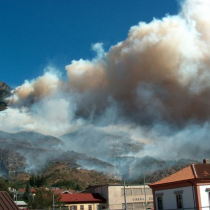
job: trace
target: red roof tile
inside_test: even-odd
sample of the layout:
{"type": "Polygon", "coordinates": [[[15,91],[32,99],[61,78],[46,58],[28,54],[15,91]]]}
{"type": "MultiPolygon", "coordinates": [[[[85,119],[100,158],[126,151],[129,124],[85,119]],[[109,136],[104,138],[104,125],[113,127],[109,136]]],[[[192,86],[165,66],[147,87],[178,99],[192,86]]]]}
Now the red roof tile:
{"type": "Polygon", "coordinates": [[[65,203],[105,203],[106,201],[105,199],[98,194],[96,193],[85,193],[83,194],[61,194],[61,201],[65,203]]]}
{"type": "Polygon", "coordinates": [[[19,210],[19,208],[18,207],[12,199],[7,192],[3,191],[0,191],[0,209],[3,210],[19,210]]]}
{"type": "Polygon", "coordinates": [[[161,180],[154,183],[150,184],[151,187],[155,185],[170,183],[187,180],[197,179],[201,179],[206,178],[210,179],[210,164],[193,164],[189,166],[161,180]]]}
{"type": "MultiPolygon", "coordinates": [[[[26,192],[26,190],[24,189],[18,189],[18,192],[26,192]]],[[[36,190],[34,189],[29,190],[33,193],[36,193],[36,190]]]]}
{"type": "Polygon", "coordinates": [[[210,164],[195,164],[194,167],[196,174],[196,178],[210,178],[210,164]]]}

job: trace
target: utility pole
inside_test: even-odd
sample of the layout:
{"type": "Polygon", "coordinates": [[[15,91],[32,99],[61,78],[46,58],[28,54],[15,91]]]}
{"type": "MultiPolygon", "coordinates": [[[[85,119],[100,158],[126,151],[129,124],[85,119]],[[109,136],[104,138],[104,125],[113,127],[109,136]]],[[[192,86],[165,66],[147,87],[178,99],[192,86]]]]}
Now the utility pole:
{"type": "Polygon", "coordinates": [[[53,196],[53,210],[55,209],[55,204],[54,193],[53,196]]]}
{"type": "Polygon", "coordinates": [[[147,198],[146,193],[145,180],[145,172],[144,175],[144,189],[145,201],[145,210],[147,209],[146,206],[146,200],[147,198]]]}
{"type": "Polygon", "coordinates": [[[14,191],[13,199],[15,202],[16,196],[16,189],[14,189],[13,193],[14,191]]]}
{"type": "Polygon", "coordinates": [[[16,190],[16,203],[17,205],[18,197],[18,192],[16,190]]]}
{"type": "Polygon", "coordinates": [[[126,195],[125,182],[124,180],[124,196],[125,206],[125,210],[127,210],[127,206],[126,195]]]}

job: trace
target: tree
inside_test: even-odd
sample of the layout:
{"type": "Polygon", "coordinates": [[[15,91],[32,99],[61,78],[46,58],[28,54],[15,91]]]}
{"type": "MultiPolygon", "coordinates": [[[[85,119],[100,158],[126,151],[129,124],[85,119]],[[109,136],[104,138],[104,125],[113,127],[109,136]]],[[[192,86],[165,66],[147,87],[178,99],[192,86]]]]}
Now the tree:
{"type": "Polygon", "coordinates": [[[35,185],[35,178],[34,174],[30,177],[29,182],[30,186],[34,187],[35,185]]]}
{"type": "Polygon", "coordinates": [[[44,186],[46,182],[46,180],[44,176],[43,175],[41,176],[37,175],[36,177],[34,174],[30,177],[29,182],[29,183],[31,187],[35,187],[35,186],[39,188],[40,187],[44,186]]]}
{"type": "Polygon", "coordinates": [[[24,199],[28,202],[32,201],[32,198],[31,187],[28,181],[25,189],[24,198],[24,199]]]}
{"type": "Polygon", "coordinates": [[[40,186],[44,186],[46,181],[44,176],[43,175],[40,177],[39,184],[40,186]]]}
{"type": "MultiPolygon", "coordinates": [[[[37,192],[36,196],[34,197],[34,201],[29,202],[28,206],[31,208],[36,209],[43,209],[52,207],[53,203],[53,195],[52,191],[43,189],[39,189],[37,192]]],[[[60,199],[61,199],[60,195],[55,195],[54,198],[55,204],[56,206],[60,206],[61,204],[60,199]]]]}
{"type": "Polygon", "coordinates": [[[6,183],[4,179],[0,178],[0,191],[8,191],[8,188],[6,183]]]}
{"type": "Polygon", "coordinates": [[[41,187],[41,179],[39,175],[38,174],[35,178],[35,180],[37,188],[41,187]]]}

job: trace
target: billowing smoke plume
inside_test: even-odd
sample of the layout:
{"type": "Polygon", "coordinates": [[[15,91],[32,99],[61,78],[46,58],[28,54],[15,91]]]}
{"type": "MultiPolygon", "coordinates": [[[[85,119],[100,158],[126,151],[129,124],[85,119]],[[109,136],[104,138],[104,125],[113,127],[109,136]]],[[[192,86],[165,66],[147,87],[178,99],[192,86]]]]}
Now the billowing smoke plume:
{"type": "MultiPolygon", "coordinates": [[[[135,140],[148,143],[144,151],[145,155],[152,153],[156,156],[160,156],[160,152],[156,152],[155,145],[160,149],[163,143],[168,150],[175,151],[174,157],[181,156],[180,147],[188,148],[189,143],[194,148],[199,146],[199,138],[202,137],[201,141],[207,144],[210,140],[208,133],[210,110],[210,14],[210,2],[206,0],[187,0],[182,4],[180,13],[175,16],[168,16],[159,21],[155,19],[149,23],[140,22],[137,26],[131,27],[127,39],[110,48],[109,52],[104,52],[101,42],[92,46],[98,55],[92,60],[73,60],[70,65],[66,66],[68,81],[62,81],[58,72],[50,67],[46,70],[44,75],[32,81],[27,81],[21,86],[16,88],[11,97],[7,99],[10,104],[10,108],[0,114],[0,128],[5,131],[32,130],[47,134],[58,136],[78,129],[89,124],[111,131],[116,132],[115,127],[128,128],[123,131],[131,136],[135,136],[135,140]],[[136,131],[141,129],[141,135],[136,131]]],[[[190,148],[189,153],[185,152],[185,157],[190,157],[194,149],[190,148]]],[[[203,150],[209,153],[204,146],[203,150]]]]}

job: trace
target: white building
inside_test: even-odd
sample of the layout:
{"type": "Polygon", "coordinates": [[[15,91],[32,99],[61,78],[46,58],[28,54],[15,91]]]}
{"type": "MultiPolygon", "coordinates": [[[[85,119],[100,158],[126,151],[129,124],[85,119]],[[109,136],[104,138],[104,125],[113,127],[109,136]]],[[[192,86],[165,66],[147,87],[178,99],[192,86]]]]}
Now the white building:
{"type": "Polygon", "coordinates": [[[152,188],[153,192],[154,206],[155,210],[159,210],[166,209],[164,210],[186,209],[191,210],[195,209],[200,210],[206,210],[210,208],[210,166],[209,161],[205,159],[203,164],[193,164],[159,181],[149,185],[152,188]]]}
{"type": "MultiPolygon", "coordinates": [[[[128,210],[132,210],[149,209],[153,209],[153,200],[152,191],[149,187],[148,185],[139,185],[131,186],[131,185],[125,187],[126,194],[127,208],[128,210]]],[[[102,186],[92,186],[87,188],[86,191],[90,193],[97,193],[99,194],[107,200],[107,208],[111,210],[116,210],[125,209],[124,188],[124,186],[120,185],[104,185],[102,186]]]]}
{"type": "Polygon", "coordinates": [[[24,201],[15,201],[16,205],[20,208],[18,209],[27,209],[28,206],[26,202],[24,201]]]}

